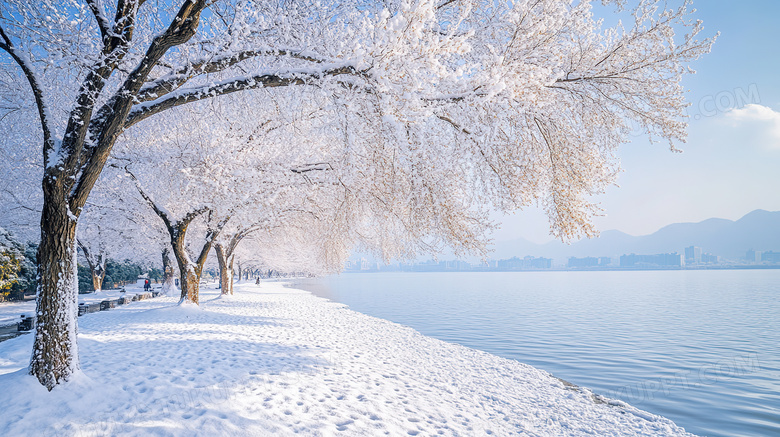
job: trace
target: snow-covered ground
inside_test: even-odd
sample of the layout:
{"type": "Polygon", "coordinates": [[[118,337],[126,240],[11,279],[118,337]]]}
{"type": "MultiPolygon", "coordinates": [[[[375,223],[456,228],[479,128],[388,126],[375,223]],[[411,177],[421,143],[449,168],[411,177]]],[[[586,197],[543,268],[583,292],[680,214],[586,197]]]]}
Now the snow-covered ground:
{"type": "MultiPolygon", "coordinates": [[[[34,314],[36,305],[35,300],[21,302],[6,302],[0,303],[0,326],[14,324],[19,321],[21,314],[34,314]]],[[[126,291],[123,295],[119,289],[113,290],[108,290],[83,294],[79,294],[79,303],[83,303],[92,304],[101,302],[107,299],[115,299],[125,295],[132,297],[134,294],[143,293],[143,280],[139,280],[136,284],[131,284],[124,287],[126,291]]]]}
{"type": "Polygon", "coordinates": [[[0,423],[0,435],[264,436],[301,434],[331,436],[398,435],[527,435],[531,436],[690,435],[668,420],[619,403],[599,401],[587,390],[570,388],[545,372],[517,362],[423,336],[412,329],[354,312],[343,306],[276,283],[237,285],[234,297],[220,297],[215,289],[202,290],[201,307],[176,305],[178,299],[168,296],[79,317],[79,346],[83,373],[49,393],[25,372],[33,337],[29,334],[0,343],[0,388],[4,400],[0,423]]]}

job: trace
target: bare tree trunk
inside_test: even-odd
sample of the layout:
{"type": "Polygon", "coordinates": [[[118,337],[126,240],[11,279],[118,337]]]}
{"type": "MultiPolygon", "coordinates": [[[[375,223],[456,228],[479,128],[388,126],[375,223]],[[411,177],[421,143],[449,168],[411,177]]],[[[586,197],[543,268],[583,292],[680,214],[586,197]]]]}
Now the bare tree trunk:
{"type": "Polygon", "coordinates": [[[102,286],[106,273],[106,257],[104,253],[98,253],[96,259],[94,253],[91,253],[86,245],[81,242],[81,240],[77,239],[77,246],[81,249],[88,264],[91,273],[94,291],[98,292],[102,290],[102,286]]]}
{"type": "Polygon", "coordinates": [[[171,251],[169,247],[165,247],[162,252],[163,272],[163,281],[162,290],[163,294],[168,294],[171,290],[175,290],[174,277],[174,266],[170,254],[171,251]]]}
{"type": "Polygon", "coordinates": [[[202,268],[202,266],[192,261],[185,247],[185,236],[189,221],[184,222],[179,222],[175,225],[169,228],[172,239],[172,247],[180,272],[181,296],[181,302],[188,301],[199,305],[199,285],[202,268]]]}
{"type": "Polygon", "coordinates": [[[230,273],[230,282],[229,287],[230,287],[229,291],[230,295],[233,295],[233,282],[234,270],[233,266],[234,264],[235,256],[231,253],[228,259],[228,264],[227,268],[230,273]]]}
{"type": "Polygon", "coordinates": [[[106,263],[105,256],[101,254],[99,259],[95,261],[90,261],[88,258],[88,263],[91,271],[92,277],[93,287],[96,292],[101,291],[104,279],[106,275],[106,263]]]}
{"type": "Polygon", "coordinates": [[[93,270],[92,275],[93,287],[96,292],[102,290],[103,278],[104,280],[104,274],[102,275],[99,274],[93,270]]]}
{"type": "Polygon", "coordinates": [[[162,212],[155,205],[154,208],[164,220],[169,230],[171,237],[173,251],[179,267],[181,279],[181,302],[188,301],[199,305],[199,285],[205,263],[209,252],[222,227],[226,224],[228,219],[223,220],[215,229],[210,229],[207,234],[204,244],[196,261],[192,261],[185,247],[185,238],[187,229],[189,224],[200,212],[194,212],[190,214],[181,221],[172,224],[162,212]]]}
{"type": "Polygon", "coordinates": [[[60,382],[67,381],[72,374],[79,369],[77,337],[77,298],[78,292],[76,235],[77,217],[71,213],[64,194],[50,184],[44,183],[44,202],[41,220],[41,239],[38,251],[39,264],[38,268],[39,282],[36,309],[37,318],[35,338],[29,371],[50,391],[60,382]]]}
{"type": "Polygon", "coordinates": [[[232,256],[226,254],[226,251],[223,245],[219,244],[215,244],[214,248],[217,256],[220,274],[220,282],[221,292],[223,295],[232,294],[232,284],[233,280],[232,267],[232,256]]]}
{"type": "Polygon", "coordinates": [[[182,268],[180,262],[180,269],[182,270],[181,277],[181,282],[182,286],[181,291],[181,298],[180,302],[190,302],[199,305],[199,293],[200,271],[195,270],[195,266],[191,264],[186,268],[182,268]]]}

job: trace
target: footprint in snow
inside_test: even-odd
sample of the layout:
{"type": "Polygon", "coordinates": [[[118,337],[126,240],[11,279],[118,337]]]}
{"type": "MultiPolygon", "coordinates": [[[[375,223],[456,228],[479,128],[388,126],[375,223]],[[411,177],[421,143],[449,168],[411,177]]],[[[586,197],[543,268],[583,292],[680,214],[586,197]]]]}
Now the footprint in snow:
{"type": "Polygon", "coordinates": [[[337,430],[341,431],[345,431],[347,430],[347,426],[355,422],[352,420],[347,420],[347,421],[336,423],[337,430]]]}

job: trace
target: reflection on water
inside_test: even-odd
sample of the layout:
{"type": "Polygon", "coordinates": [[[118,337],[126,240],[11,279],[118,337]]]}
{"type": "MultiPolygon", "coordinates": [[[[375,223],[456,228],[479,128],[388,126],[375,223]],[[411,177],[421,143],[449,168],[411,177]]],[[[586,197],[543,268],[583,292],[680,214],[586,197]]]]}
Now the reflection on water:
{"type": "Polygon", "coordinates": [[[461,273],[390,273],[350,274],[297,282],[295,286],[347,305],[357,311],[413,327],[423,334],[534,365],[566,380],[671,419],[694,434],[716,436],[759,436],[780,435],[780,274],[780,270],[729,270],[717,271],[519,272],[461,273]]]}

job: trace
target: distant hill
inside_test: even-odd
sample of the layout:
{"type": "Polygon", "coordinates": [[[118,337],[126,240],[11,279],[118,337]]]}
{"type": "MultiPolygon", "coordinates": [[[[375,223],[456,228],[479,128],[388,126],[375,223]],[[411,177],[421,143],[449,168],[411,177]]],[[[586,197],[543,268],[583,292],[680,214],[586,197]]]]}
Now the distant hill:
{"type": "Polygon", "coordinates": [[[617,257],[627,253],[647,254],[675,252],[682,253],[685,247],[693,245],[702,247],[703,251],[729,259],[741,259],[750,248],[759,251],[780,251],[780,211],[756,210],[735,221],[713,218],[696,223],[677,223],[666,226],[652,234],[643,236],[634,236],[615,230],[604,231],[598,238],[581,240],[569,245],[554,241],[539,245],[522,239],[496,243],[492,257],[498,259],[530,255],[552,258],[559,262],[565,261],[568,257],[603,256],[617,257]]]}

